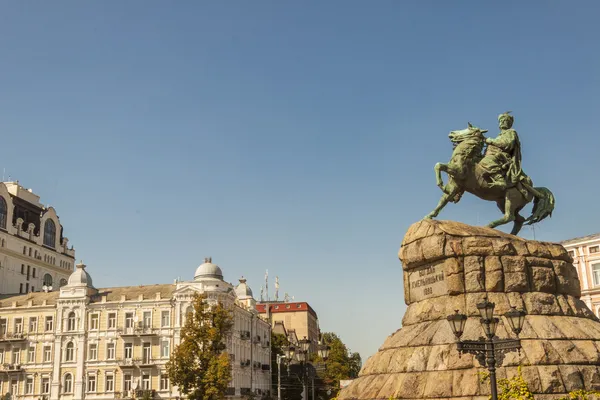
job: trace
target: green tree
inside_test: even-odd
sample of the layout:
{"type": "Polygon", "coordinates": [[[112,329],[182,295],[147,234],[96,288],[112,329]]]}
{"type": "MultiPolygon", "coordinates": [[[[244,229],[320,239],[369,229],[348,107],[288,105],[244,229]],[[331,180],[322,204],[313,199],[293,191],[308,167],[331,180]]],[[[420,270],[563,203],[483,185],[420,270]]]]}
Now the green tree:
{"type": "Polygon", "coordinates": [[[166,367],[169,378],[173,385],[177,385],[182,394],[186,395],[189,400],[219,400],[224,398],[228,386],[231,379],[231,362],[229,356],[225,351],[226,347],[225,340],[231,333],[233,325],[232,313],[220,303],[208,304],[206,294],[194,296],[193,303],[194,312],[189,314],[185,324],[181,331],[181,344],[175,348],[166,367]]]}
{"type": "MultiPolygon", "coordinates": [[[[353,379],[357,377],[362,365],[362,361],[359,353],[351,352],[348,348],[342,341],[337,334],[329,332],[322,335],[322,341],[331,347],[330,348],[328,359],[324,362],[324,368],[318,368],[319,386],[320,386],[319,397],[324,398],[334,398],[339,389],[340,380],[353,379]]],[[[323,362],[318,357],[315,357],[315,363],[323,362]]]]}

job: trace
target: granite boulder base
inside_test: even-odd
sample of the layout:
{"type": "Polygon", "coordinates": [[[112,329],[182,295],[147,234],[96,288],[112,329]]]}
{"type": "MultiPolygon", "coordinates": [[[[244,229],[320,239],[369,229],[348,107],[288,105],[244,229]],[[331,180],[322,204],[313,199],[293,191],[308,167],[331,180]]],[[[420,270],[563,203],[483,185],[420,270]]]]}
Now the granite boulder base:
{"type": "MultiPolygon", "coordinates": [[[[455,222],[425,220],[410,226],[398,253],[403,267],[405,301],[408,307],[402,321],[402,328],[389,336],[376,354],[367,360],[358,377],[340,393],[339,400],[400,398],[405,399],[487,399],[489,395],[489,382],[480,382],[479,373],[485,371],[471,355],[459,355],[456,349],[456,340],[446,319],[455,309],[469,316],[462,339],[477,339],[483,335],[476,306],[486,296],[496,304],[495,312],[499,317],[513,306],[528,313],[521,335],[522,351],[506,354],[503,365],[497,372],[498,378],[511,377],[517,373],[517,366],[521,364],[524,377],[537,399],[554,399],[576,389],[600,389],[600,322],[580,299],[580,287],[577,273],[567,252],[561,245],[527,240],[488,228],[475,227],[455,222]]],[[[503,316],[496,335],[501,338],[515,338],[503,316]]]]}

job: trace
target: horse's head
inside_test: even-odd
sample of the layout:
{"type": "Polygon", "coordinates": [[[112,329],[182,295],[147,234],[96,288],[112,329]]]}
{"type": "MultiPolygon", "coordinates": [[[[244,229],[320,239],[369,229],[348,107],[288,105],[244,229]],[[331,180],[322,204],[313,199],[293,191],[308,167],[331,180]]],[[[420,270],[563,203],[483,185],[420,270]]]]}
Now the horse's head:
{"type": "Polygon", "coordinates": [[[467,128],[462,130],[456,130],[450,132],[449,137],[452,142],[455,146],[464,141],[471,139],[479,140],[483,142],[484,138],[483,134],[489,131],[474,126],[469,122],[467,128]]]}

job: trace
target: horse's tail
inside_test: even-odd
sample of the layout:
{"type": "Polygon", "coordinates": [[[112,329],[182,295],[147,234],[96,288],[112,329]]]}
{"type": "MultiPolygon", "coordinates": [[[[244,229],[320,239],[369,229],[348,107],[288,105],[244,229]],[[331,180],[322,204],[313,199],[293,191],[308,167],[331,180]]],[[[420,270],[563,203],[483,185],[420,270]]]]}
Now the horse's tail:
{"type": "Polygon", "coordinates": [[[555,205],[555,199],[553,193],[548,189],[544,187],[536,187],[535,190],[537,194],[534,199],[534,204],[531,216],[526,220],[525,225],[531,225],[541,221],[547,217],[552,215],[555,205]]]}

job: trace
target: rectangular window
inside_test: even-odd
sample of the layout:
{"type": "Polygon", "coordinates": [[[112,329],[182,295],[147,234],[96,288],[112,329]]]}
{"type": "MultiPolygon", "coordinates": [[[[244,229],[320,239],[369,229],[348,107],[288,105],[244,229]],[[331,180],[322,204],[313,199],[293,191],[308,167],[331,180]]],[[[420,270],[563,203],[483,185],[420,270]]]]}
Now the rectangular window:
{"type": "Polygon", "coordinates": [[[115,329],[116,327],[116,313],[109,313],[108,316],[108,329],[115,329]]]}
{"type": "Polygon", "coordinates": [[[88,359],[91,360],[97,360],[97,344],[93,343],[95,344],[90,344],[89,347],[88,359]]]}
{"type": "Polygon", "coordinates": [[[22,333],[23,331],[23,318],[15,318],[14,321],[14,332],[17,333],[22,333]]]}
{"type": "Polygon", "coordinates": [[[33,394],[33,377],[27,377],[26,381],[25,390],[25,394],[33,394]]]}
{"type": "Polygon", "coordinates": [[[143,373],[142,376],[142,389],[145,390],[150,390],[151,388],[150,379],[150,375],[146,373],[143,373]]]}
{"type": "Polygon", "coordinates": [[[168,311],[162,311],[161,314],[161,327],[169,327],[170,325],[170,311],[166,310],[168,311]]]}
{"type": "Polygon", "coordinates": [[[30,275],[31,269],[30,265],[27,265],[27,275],[26,279],[28,280],[30,279],[30,275]]]}
{"type": "Polygon", "coordinates": [[[594,286],[600,286],[600,263],[594,263],[596,264],[592,264],[592,268],[593,280],[594,286]]]}
{"type": "Polygon", "coordinates": [[[165,340],[161,341],[161,357],[164,358],[169,358],[170,354],[170,348],[169,344],[170,344],[168,340],[165,340]]]}
{"type": "Polygon", "coordinates": [[[124,355],[125,359],[132,359],[133,357],[133,344],[131,343],[125,343],[124,351],[124,355]]]}
{"type": "Polygon", "coordinates": [[[25,293],[28,293],[29,291],[29,283],[26,283],[25,286],[25,293]]]}
{"type": "Polygon", "coordinates": [[[31,292],[35,292],[35,290],[34,286],[31,286],[31,292]]]}
{"type": "Polygon", "coordinates": [[[96,390],[96,376],[94,375],[89,375],[87,381],[87,391],[90,392],[95,392],[96,390]]]}
{"type": "Polygon", "coordinates": [[[21,274],[24,275],[25,273],[25,266],[23,263],[21,266],[21,274]]]}
{"type": "Polygon", "coordinates": [[[21,354],[20,349],[16,348],[13,348],[12,355],[12,364],[16,364],[15,365],[21,364],[20,359],[21,354]]]}
{"type": "Polygon", "coordinates": [[[30,317],[29,320],[29,332],[32,333],[36,333],[37,331],[37,324],[38,318],[36,317],[30,317]]]}
{"type": "Polygon", "coordinates": [[[7,327],[8,323],[6,318],[0,318],[0,335],[6,335],[7,331],[7,327]]]}
{"type": "MultiPolygon", "coordinates": [[[[4,356],[5,352],[4,349],[0,349],[0,364],[4,364],[4,356]]],[[[1,394],[1,390],[0,392],[1,394]]]]}
{"type": "Polygon", "coordinates": [[[99,328],[99,315],[97,314],[92,314],[90,317],[90,329],[93,330],[98,330],[99,328]]]}
{"type": "Polygon", "coordinates": [[[107,359],[110,360],[114,360],[115,358],[115,343],[107,343],[107,359]]]}
{"type": "Polygon", "coordinates": [[[131,391],[132,381],[132,376],[129,374],[125,374],[124,377],[124,391],[131,391]]]}
{"type": "Polygon", "coordinates": [[[105,391],[108,392],[113,392],[114,390],[114,378],[112,374],[107,374],[105,380],[105,391]]]}
{"type": "Polygon", "coordinates": [[[18,380],[14,379],[13,379],[11,381],[11,392],[9,392],[13,395],[17,395],[19,394],[18,387],[19,389],[18,380]]]}
{"type": "Polygon", "coordinates": [[[133,328],[133,313],[126,313],[125,316],[125,328],[133,328]]]}
{"type": "Polygon", "coordinates": [[[151,362],[151,344],[149,343],[143,343],[143,363],[147,365],[148,364],[151,362]]]}
{"type": "Polygon", "coordinates": [[[46,316],[45,321],[45,331],[48,332],[53,331],[53,316],[46,316]]]}
{"type": "Polygon", "coordinates": [[[592,254],[598,253],[600,250],[600,246],[592,246],[590,247],[589,248],[589,253],[592,254]]]}
{"type": "Polygon", "coordinates": [[[32,271],[32,277],[35,278],[36,278],[36,268],[34,267],[32,271]]]}
{"type": "Polygon", "coordinates": [[[160,379],[160,390],[168,390],[169,388],[169,384],[168,375],[165,374],[161,374],[160,379]]]}
{"type": "Polygon", "coordinates": [[[149,311],[144,311],[143,314],[143,327],[146,328],[151,328],[152,326],[152,313],[149,311]]]}
{"type": "Polygon", "coordinates": [[[28,349],[28,355],[27,360],[28,358],[28,363],[35,363],[35,350],[36,350],[34,346],[30,346],[28,349]]]}
{"type": "Polygon", "coordinates": [[[42,394],[49,394],[50,392],[50,378],[48,377],[42,377],[42,394]]]}
{"type": "Polygon", "coordinates": [[[21,295],[23,292],[23,283],[20,283],[19,292],[21,295]]]}
{"type": "Polygon", "coordinates": [[[44,346],[43,351],[43,361],[46,362],[51,362],[51,354],[52,354],[51,350],[51,346],[44,346]]]}

